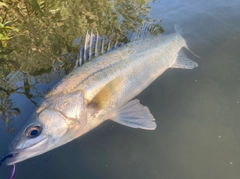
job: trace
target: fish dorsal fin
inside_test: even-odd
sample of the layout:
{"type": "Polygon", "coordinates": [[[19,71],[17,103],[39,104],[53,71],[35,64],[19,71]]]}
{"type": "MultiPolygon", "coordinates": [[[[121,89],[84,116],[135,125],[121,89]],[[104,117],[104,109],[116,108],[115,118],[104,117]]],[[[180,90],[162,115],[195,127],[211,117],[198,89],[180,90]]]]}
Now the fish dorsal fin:
{"type": "Polygon", "coordinates": [[[89,36],[89,34],[88,31],[87,31],[84,42],[84,46],[80,45],[79,55],[79,59],[77,60],[78,66],[82,65],[84,63],[88,60],[92,60],[90,59],[94,56],[98,56],[99,52],[98,51],[98,46],[99,38],[100,38],[98,33],[98,31],[96,36],[93,32],[92,30],[89,36]],[[95,50],[95,51],[92,50],[96,49],[95,50]]]}
{"type": "Polygon", "coordinates": [[[154,118],[147,107],[140,104],[139,100],[136,99],[129,102],[119,109],[111,120],[112,120],[123,125],[134,128],[139,128],[147,130],[155,130],[157,126],[154,118]]]}
{"type": "Polygon", "coordinates": [[[172,65],[171,68],[179,68],[188,69],[192,69],[198,66],[198,64],[187,57],[184,52],[183,49],[181,49],[178,54],[178,56],[176,60],[172,65]]]}
{"type": "Polygon", "coordinates": [[[91,101],[89,104],[96,106],[99,109],[107,108],[110,104],[111,103],[111,99],[114,99],[115,94],[123,87],[124,87],[124,81],[121,77],[117,77],[105,85],[95,96],[91,101]]]}
{"type": "MultiPolygon", "coordinates": [[[[96,31],[95,35],[92,30],[90,33],[87,30],[85,37],[86,38],[80,38],[76,40],[75,39],[74,45],[80,45],[80,47],[79,52],[76,58],[77,58],[74,68],[81,66],[81,65],[95,57],[99,56],[100,54],[104,54],[125,44],[125,43],[118,41],[122,38],[118,36],[120,35],[118,34],[112,34],[109,38],[102,36],[101,37],[96,29],[96,31]]],[[[160,34],[164,31],[162,27],[156,24],[152,24],[146,23],[138,30],[138,32],[133,33],[130,42],[136,41],[153,34],[155,35],[159,35],[160,34]]],[[[67,57],[68,59],[68,55],[63,55],[67,57]]]]}
{"type": "Polygon", "coordinates": [[[115,39],[113,34],[113,36],[108,38],[104,37],[101,37],[98,32],[97,30],[95,35],[92,30],[89,35],[88,30],[84,39],[80,39],[78,43],[80,43],[80,45],[79,54],[78,54],[76,63],[75,68],[82,65],[83,64],[87,61],[91,60],[91,59],[100,55],[100,54],[104,54],[114,49],[119,45],[118,42],[118,36],[116,33],[116,37],[115,39]]]}

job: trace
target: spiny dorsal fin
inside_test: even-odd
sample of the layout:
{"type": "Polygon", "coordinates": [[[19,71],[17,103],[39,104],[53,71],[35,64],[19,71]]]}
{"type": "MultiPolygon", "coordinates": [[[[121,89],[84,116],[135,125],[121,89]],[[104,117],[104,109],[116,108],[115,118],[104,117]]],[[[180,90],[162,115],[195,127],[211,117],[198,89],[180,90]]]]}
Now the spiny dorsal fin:
{"type": "Polygon", "coordinates": [[[108,39],[105,37],[100,37],[98,31],[97,31],[96,35],[91,31],[90,35],[87,30],[87,32],[84,40],[84,44],[82,45],[80,44],[79,56],[76,62],[76,67],[79,66],[80,66],[86,62],[86,61],[90,60],[94,57],[100,56],[98,55],[100,54],[104,54],[114,49],[119,45],[118,42],[118,36],[116,36],[117,38],[115,43],[113,44],[111,39],[112,38],[108,39]],[[105,46],[107,46],[107,50],[105,52],[105,46]]]}
{"type": "MultiPolygon", "coordinates": [[[[96,35],[95,35],[92,30],[89,35],[88,30],[87,32],[84,41],[84,45],[80,45],[79,57],[76,63],[76,67],[81,65],[87,61],[93,59],[91,58],[96,57],[100,54],[104,54],[107,53],[112,50],[117,48],[117,46],[122,46],[123,44],[118,42],[120,38],[119,38],[118,34],[112,35],[113,36],[108,38],[104,37],[100,37],[98,31],[96,31],[96,35]]],[[[137,33],[133,33],[132,37],[130,41],[131,42],[136,41],[153,34],[158,35],[163,32],[163,30],[159,25],[153,24],[145,23],[138,31],[137,33]]]]}

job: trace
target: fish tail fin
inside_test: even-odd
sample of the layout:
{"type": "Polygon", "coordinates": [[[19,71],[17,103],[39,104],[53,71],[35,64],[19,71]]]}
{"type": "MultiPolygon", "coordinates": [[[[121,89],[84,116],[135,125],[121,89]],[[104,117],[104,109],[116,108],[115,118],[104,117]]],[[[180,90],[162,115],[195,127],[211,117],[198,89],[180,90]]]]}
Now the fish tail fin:
{"type": "Polygon", "coordinates": [[[191,50],[189,48],[186,43],[184,47],[189,51],[196,57],[200,59],[201,58],[197,55],[191,50]]]}
{"type": "Polygon", "coordinates": [[[184,52],[183,49],[181,49],[178,54],[178,56],[176,60],[172,65],[171,68],[177,68],[188,69],[192,69],[198,66],[198,64],[187,57],[184,52]]]}
{"type": "Polygon", "coordinates": [[[175,31],[180,34],[182,34],[182,28],[179,28],[181,27],[177,24],[175,24],[174,27],[175,31]]]}
{"type": "MultiPolygon", "coordinates": [[[[181,27],[180,29],[180,26],[177,24],[175,24],[174,27],[175,31],[179,34],[181,35],[183,31],[181,27]]],[[[195,57],[200,58],[199,56],[195,54],[192,50],[191,51],[185,42],[185,46],[184,47],[192,53],[195,57]]]]}

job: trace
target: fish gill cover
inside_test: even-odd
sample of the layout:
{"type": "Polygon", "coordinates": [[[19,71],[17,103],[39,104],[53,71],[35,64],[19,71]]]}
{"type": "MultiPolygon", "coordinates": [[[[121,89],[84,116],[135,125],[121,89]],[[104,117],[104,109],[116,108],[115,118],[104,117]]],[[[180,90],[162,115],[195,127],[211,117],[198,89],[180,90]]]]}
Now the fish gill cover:
{"type": "MultiPolygon", "coordinates": [[[[108,39],[114,40],[118,39],[119,44],[128,42],[133,32],[139,29],[143,24],[147,22],[154,26],[159,32],[163,32],[163,28],[159,25],[160,20],[153,19],[149,14],[151,1],[141,1],[137,0],[129,1],[117,0],[113,1],[83,0],[78,1],[72,0],[67,1],[47,0],[40,1],[34,0],[15,1],[3,0],[0,5],[1,23],[4,28],[0,29],[1,38],[0,49],[0,81],[1,85],[0,92],[0,107],[1,119],[7,125],[8,132],[14,131],[13,124],[14,120],[21,111],[21,106],[17,106],[12,96],[15,94],[22,94],[36,107],[38,99],[43,97],[45,92],[38,89],[37,84],[48,84],[61,78],[72,70],[76,64],[76,60],[78,57],[80,43],[84,42],[79,40],[85,36],[87,31],[93,30],[95,34],[97,30],[99,35],[108,39]],[[3,39],[4,35],[9,38],[3,39]]],[[[106,40],[104,48],[107,49],[109,44],[106,40]]],[[[2,124],[0,130],[4,130],[2,124]]]]}

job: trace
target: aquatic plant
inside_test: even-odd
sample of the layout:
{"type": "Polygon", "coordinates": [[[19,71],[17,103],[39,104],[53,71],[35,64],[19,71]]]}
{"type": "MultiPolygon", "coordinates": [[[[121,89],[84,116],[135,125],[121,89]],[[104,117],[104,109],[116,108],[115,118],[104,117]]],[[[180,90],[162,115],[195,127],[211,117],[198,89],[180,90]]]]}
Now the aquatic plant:
{"type": "Polygon", "coordinates": [[[19,32],[19,29],[15,27],[10,26],[13,22],[10,21],[4,22],[2,17],[0,15],[0,22],[1,20],[0,27],[0,40],[2,44],[2,45],[4,48],[8,46],[7,45],[8,41],[12,38],[9,35],[8,31],[12,31],[10,30],[17,32],[19,32]]]}

